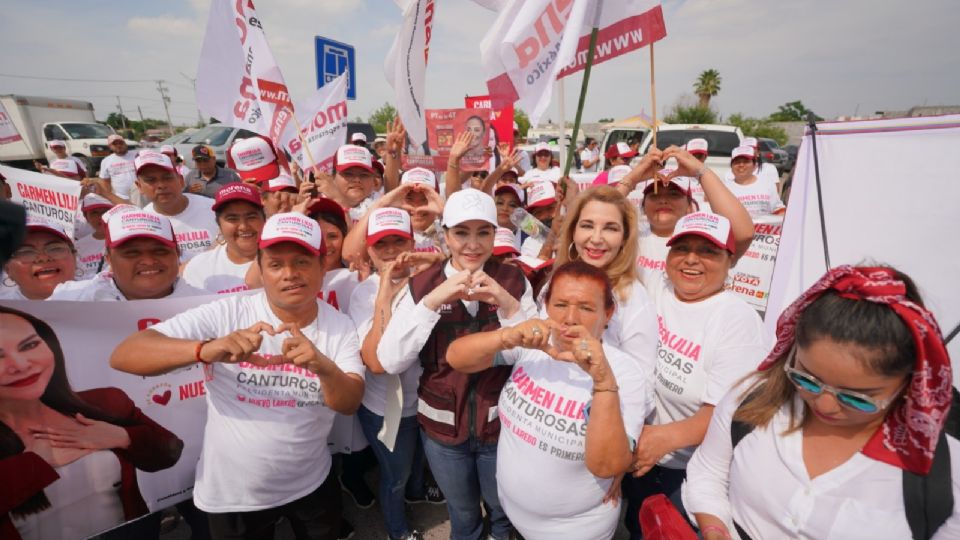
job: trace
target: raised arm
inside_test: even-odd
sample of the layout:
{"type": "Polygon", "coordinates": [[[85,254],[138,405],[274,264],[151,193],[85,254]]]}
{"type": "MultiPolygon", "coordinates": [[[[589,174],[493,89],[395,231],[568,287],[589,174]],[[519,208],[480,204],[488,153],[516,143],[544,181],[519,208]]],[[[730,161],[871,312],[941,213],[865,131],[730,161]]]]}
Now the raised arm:
{"type": "Polygon", "coordinates": [[[403,185],[391,191],[387,191],[384,196],[376,200],[350,229],[343,242],[342,246],[341,257],[349,263],[357,263],[367,259],[366,248],[366,239],[367,227],[370,214],[376,209],[390,207],[401,207],[403,200],[412,187],[411,185],[403,185]]]}
{"type": "Polygon", "coordinates": [[[651,145],[647,152],[636,166],[619,181],[616,187],[619,192],[625,196],[629,195],[636,187],[639,182],[647,180],[653,177],[655,172],[661,167],[666,158],[663,153],[656,147],[651,145]]]}
{"type": "Polygon", "coordinates": [[[386,154],[384,162],[385,171],[384,174],[384,189],[385,193],[397,188],[400,182],[400,173],[402,152],[406,138],[406,131],[401,121],[398,116],[392,123],[388,121],[387,126],[386,154]]]}
{"type": "Polygon", "coordinates": [[[462,183],[460,166],[460,162],[473,140],[473,134],[467,130],[458,135],[457,139],[451,147],[449,152],[448,163],[444,180],[445,182],[445,196],[448,198],[454,193],[462,188],[462,183]]]}
{"type": "Polygon", "coordinates": [[[392,304],[397,294],[401,293],[402,289],[406,286],[408,279],[395,282],[389,277],[398,262],[392,261],[380,270],[381,279],[374,305],[373,319],[369,330],[363,338],[361,349],[361,359],[368,370],[375,374],[386,374],[377,354],[377,349],[386,328],[392,316],[392,304]]]}

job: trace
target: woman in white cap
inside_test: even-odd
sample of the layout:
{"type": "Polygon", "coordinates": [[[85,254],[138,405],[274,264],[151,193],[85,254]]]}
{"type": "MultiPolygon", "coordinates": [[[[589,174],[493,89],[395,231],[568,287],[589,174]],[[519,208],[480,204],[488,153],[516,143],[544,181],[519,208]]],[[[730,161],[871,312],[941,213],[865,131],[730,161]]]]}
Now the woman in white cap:
{"type": "MultiPolygon", "coordinates": [[[[740,146],[746,146],[752,148],[755,162],[754,172],[760,180],[776,185],[780,182],[780,175],[773,164],[763,161],[761,152],[760,152],[758,139],[754,137],[745,137],[740,141],[740,146]]],[[[724,178],[725,183],[734,180],[734,174],[732,170],[727,172],[724,178]]]]}
{"type": "Polygon", "coordinates": [[[510,524],[497,498],[496,477],[496,453],[500,424],[496,406],[500,392],[510,372],[509,367],[494,367],[469,375],[455,371],[448,361],[446,351],[453,339],[467,333],[493,330],[537,315],[529,285],[518,268],[490,260],[497,223],[495,204],[492,197],[477,190],[467,189],[452,194],[445,205],[443,219],[445,241],[451,252],[450,259],[435,264],[411,278],[408,293],[401,299],[386,327],[377,349],[378,360],[387,373],[399,374],[419,364],[423,369],[419,386],[418,415],[425,452],[435,479],[445,495],[451,520],[451,538],[476,540],[482,533],[481,497],[487,504],[491,537],[503,540],[510,534],[510,524]]]}
{"type": "Polygon", "coordinates": [[[762,323],[756,312],[737,295],[724,289],[724,283],[731,267],[749,245],[754,230],[746,212],[741,209],[733,222],[718,214],[700,212],[689,214],[680,219],[670,240],[665,274],[655,274],[653,283],[648,284],[658,321],[655,379],[656,411],[651,424],[644,428],[637,445],[632,475],[624,479],[623,488],[627,501],[626,525],[634,537],[640,534],[638,513],[643,500],[650,495],[665,494],[681,509],[679,494],[690,456],[703,439],[715,406],[734,384],[757,366],[767,351],[762,323]]]}
{"type": "Polygon", "coordinates": [[[213,210],[220,230],[215,247],[211,250],[200,253],[185,264],[181,274],[184,281],[194,287],[213,293],[224,294],[248,289],[245,283],[245,277],[257,254],[259,237],[265,221],[265,216],[259,190],[248,183],[232,183],[220,188],[214,196],[213,210]]]}
{"type": "Polygon", "coordinates": [[[520,179],[521,183],[531,182],[537,180],[548,180],[554,183],[558,182],[563,173],[559,167],[553,166],[553,154],[551,148],[547,143],[542,142],[536,144],[534,148],[534,167],[526,172],[520,179]]]}
{"type": "Polygon", "coordinates": [[[785,206],[781,200],[778,192],[776,183],[762,178],[756,170],[757,159],[753,148],[749,146],[741,146],[734,149],[731,154],[731,166],[732,180],[726,183],[727,187],[740,201],[752,217],[759,217],[775,214],[782,214],[785,210],[785,206]]]}
{"type": "Polygon", "coordinates": [[[17,300],[43,300],[49,297],[59,284],[75,279],[77,275],[76,249],[71,239],[59,224],[28,215],[26,226],[26,235],[22,243],[13,253],[4,268],[6,273],[4,287],[0,288],[0,299],[17,300]]]}
{"type": "Polygon", "coordinates": [[[105,226],[102,215],[115,205],[110,200],[90,192],[81,201],[81,210],[84,220],[92,229],[92,233],[79,238],[76,243],[78,266],[80,273],[79,280],[89,279],[104,269],[105,232],[105,226]]]}
{"type": "Polygon", "coordinates": [[[579,260],[560,266],[553,275],[546,293],[546,319],[531,319],[511,327],[463,336],[450,346],[449,357],[455,368],[471,374],[496,365],[513,365],[512,372],[500,397],[498,412],[505,427],[500,439],[497,466],[498,495],[513,525],[528,540],[567,538],[591,540],[613,537],[621,507],[607,503],[607,491],[631,465],[633,447],[648,413],[654,408],[650,379],[629,355],[601,340],[616,307],[613,288],[603,270],[579,260]]]}

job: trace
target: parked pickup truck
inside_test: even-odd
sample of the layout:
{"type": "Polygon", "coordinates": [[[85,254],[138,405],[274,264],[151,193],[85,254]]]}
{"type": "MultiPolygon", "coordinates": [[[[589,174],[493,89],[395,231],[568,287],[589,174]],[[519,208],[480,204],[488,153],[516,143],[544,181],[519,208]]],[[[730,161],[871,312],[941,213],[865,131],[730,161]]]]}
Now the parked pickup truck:
{"type": "MultiPolygon", "coordinates": [[[[21,95],[0,95],[0,102],[13,122],[21,138],[16,142],[0,145],[0,161],[17,166],[31,168],[33,160],[50,161],[56,158],[47,145],[50,140],[59,139],[65,142],[68,154],[76,157],[83,161],[88,172],[95,175],[101,160],[111,153],[106,141],[107,136],[115,133],[112,127],[96,122],[92,103],[84,101],[21,95]]],[[[137,144],[133,141],[128,141],[129,148],[136,149],[137,144]]]]}

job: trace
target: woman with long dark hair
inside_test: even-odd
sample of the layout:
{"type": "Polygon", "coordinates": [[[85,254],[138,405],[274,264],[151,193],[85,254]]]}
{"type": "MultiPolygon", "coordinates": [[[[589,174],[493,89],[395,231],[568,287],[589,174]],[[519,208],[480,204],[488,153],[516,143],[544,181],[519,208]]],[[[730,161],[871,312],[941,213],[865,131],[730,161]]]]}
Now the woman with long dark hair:
{"type": "Polygon", "coordinates": [[[26,313],[0,305],[0,477],[4,485],[0,499],[0,538],[84,538],[146,514],[148,510],[137,485],[136,469],[151,472],[169,468],[178,461],[183,447],[181,440],[143,414],[122,390],[115,388],[101,388],[75,392],[67,379],[63,350],[53,329],[46,322],[26,313]]]}

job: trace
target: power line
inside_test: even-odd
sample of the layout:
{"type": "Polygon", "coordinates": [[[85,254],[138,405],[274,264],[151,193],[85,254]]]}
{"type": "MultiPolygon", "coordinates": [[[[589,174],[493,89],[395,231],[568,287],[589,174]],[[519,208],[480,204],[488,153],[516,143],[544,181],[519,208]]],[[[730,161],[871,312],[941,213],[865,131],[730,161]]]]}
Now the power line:
{"type": "Polygon", "coordinates": [[[0,73],[0,77],[43,80],[76,82],[107,83],[155,83],[155,80],[127,80],[103,79],[64,78],[39,76],[32,76],[16,74],[0,73]]]}

